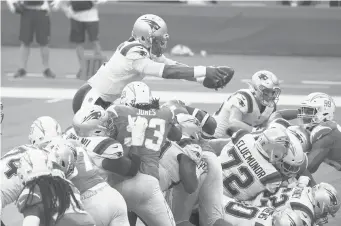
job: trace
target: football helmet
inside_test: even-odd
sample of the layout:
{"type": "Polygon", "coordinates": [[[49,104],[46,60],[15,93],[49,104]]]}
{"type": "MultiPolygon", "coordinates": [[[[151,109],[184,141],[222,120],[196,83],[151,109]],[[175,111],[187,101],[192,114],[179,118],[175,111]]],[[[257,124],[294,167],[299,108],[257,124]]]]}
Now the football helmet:
{"type": "Polygon", "coordinates": [[[31,144],[38,147],[38,148],[42,148],[47,145],[47,143],[51,141],[52,138],[61,136],[62,134],[61,126],[60,125],[56,120],[51,117],[47,116],[43,116],[38,118],[32,123],[32,124],[30,128],[30,133],[28,137],[31,144]]]}
{"type": "Polygon", "coordinates": [[[309,132],[303,127],[301,126],[291,126],[287,128],[287,132],[290,136],[290,139],[292,143],[295,142],[295,145],[300,146],[302,147],[303,152],[307,152],[310,151],[311,147],[310,136],[309,132]]]}
{"type": "Polygon", "coordinates": [[[273,214],[273,221],[272,225],[275,226],[304,226],[304,224],[302,220],[298,214],[293,210],[289,207],[287,207],[285,208],[280,210],[276,210],[273,214]]]}
{"type": "Polygon", "coordinates": [[[194,139],[199,139],[199,137],[202,131],[199,120],[195,117],[191,115],[182,113],[180,113],[176,115],[177,122],[178,122],[182,130],[182,134],[185,136],[190,137],[194,139]]]}
{"type": "Polygon", "coordinates": [[[73,175],[74,177],[77,172],[75,166],[75,165],[77,158],[77,152],[76,147],[73,142],[64,139],[59,137],[60,138],[55,138],[51,140],[51,141],[45,148],[46,151],[48,151],[52,161],[58,165],[54,165],[54,170],[58,170],[62,172],[66,176],[64,177],[69,178],[73,175]]]}
{"type": "Polygon", "coordinates": [[[25,152],[21,158],[20,159],[18,166],[18,170],[17,172],[20,179],[22,180],[24,184],[38,177],[45,175],[51,175],[53,167],[52,159],[47,151],[39,149],[33,146],[32,146],[29,151],[25,152]]]}
{"type": "Polygon", "coordinates": [[[276,128],[269,128],[265,130],[258,136],[258,137],[256,141],[255,146],[260,153],[264,156],[268,158],[270,162],[274,164],[282,160],[287,154],[290,142],[289,136],[287,134],[284,130],[276,128]]]}
{"type": "Polygon", "coordinates": [[[122,91],[120,99],[120,103],[129,106],[133,106],[137,104],[144,105],[152,104],[151,103],[153,99],[151,91],[148,85],[142,82],[132,82],[128,84],[127,84],[122,91]]]}
{"type": "Polygon", "coordinates": [[[296,136],[289,132],[287,133],[290,139],[290,143],[287,155],[285,155],[283,159],[276,164],[276,166],[282,174],[290,178],[296,176],[296,174],[305,168],[306,170],[308,163],[308,159],[307,155],[303,152],[303,149],[300,142],[296,137],[296,136]]]}
{"type": "Polygon", "coordinates": [[[288,121],[282,118],[278,118],[270,122],[267,126],[267,128],[276,128],[280,129],[285,130],[290,126],[291,126],[291,123],[288,121]]]}
{"type": "Polygon", "coordinates": [[[167,26],[164,20],[160,17],[156,15],[150,14],[146,14],[139,17],[136,21],[133,27],[132,33],[132,37],[144,46],[150,50],[150,53],[158,57],[160,57],[165,51],[167,47],[167,43],[169,39],[169,36],[167,26]]]}
{"type": "Polygon", "coordinates": [[[101,107],[97,105],[93,105],[93,106],[82,108],[74,115],[73,120],[73,126],[77,136],[83,137],[102,136],[111,136],[114,132],[113,121],[108,112],[101,107]]]}
{"type": "Polygon", "coordinates": [[[322,122],[327,121],[333,120],[336,106],[334,100],[328,95],[324,93],[316,92],[309,94],[303,101],[299,110],[298,118],[302,119],[303,123],[310,127],[318,124],[322,122]]]}
{"type": "Polygon", "coordinates": [[[339,210],[341,205],[339,196],[338,195],[337,190],[331,185],[327,183],[322,182],[314,186],[312,190],[313,190],[313,195],[315,203],[314,206],[314,210],[317,224],[324,224],[328,223],[328,215],[335,217],[335,215],[338,211],[339,210]]]}
{"type": "Polygon", "coordinates": [[[278,78],[272,72],[264,70],[263,70],[256,72],[252,77],[251,81],[249,84],[251,89],[255,96],[260,102],[262,105],[267,106],[274,106],[277,102],[281,91],[278,78]]]}

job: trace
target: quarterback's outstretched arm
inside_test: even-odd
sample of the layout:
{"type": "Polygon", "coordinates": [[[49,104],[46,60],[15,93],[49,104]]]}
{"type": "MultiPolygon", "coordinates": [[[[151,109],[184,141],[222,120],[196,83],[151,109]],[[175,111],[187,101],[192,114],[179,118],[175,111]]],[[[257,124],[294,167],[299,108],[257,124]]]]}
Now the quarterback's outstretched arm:
{"type": "Polygon", "coordinates": [[[234,74],[234,69],[227,67],[210,67],[200,66],[188,67],[190,66],[175,64],[177,65],[167,65],[163,63],[156,62],[148,58],[141,58],[133,62],[133,68],[142,75],[146,76],[150,76],[161,77],[167,79],[184,79],[190,81],[196,81],[204,84],[205,87],[210,88],[216,88],[215,85],[219,86],[219,88],[227,84],[232,78],[234,74]],[[217,84],[213,83],[217,82],[217,84]]]}

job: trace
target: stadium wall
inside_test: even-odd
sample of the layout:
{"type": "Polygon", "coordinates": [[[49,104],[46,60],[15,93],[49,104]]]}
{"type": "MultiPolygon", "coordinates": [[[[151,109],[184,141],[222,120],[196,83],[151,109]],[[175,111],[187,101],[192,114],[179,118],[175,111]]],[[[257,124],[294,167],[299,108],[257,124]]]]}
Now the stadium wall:
{"type": "MultiPolygon", "coordinates": [[[[301,7],[297,8],[283,7],[234,7],[221,5],[203,6],[189,6],[181,4],[125,3],[108,3],[100,7],[100,40],[104,50],[114,50],[121,42],[129,37],[135,19],[145,13],[154,13],[164,18],[167,22],[171,39],[169,44],[169,48],[177,44],[183,44],[189,46],[195,53],[205,49],[209,54],[242,54],[277,55],[324,56],[341,56],[341,10],[337,8],[319,8],[301,7]]],[[[2,1],[1,18],[1,45],[19,46],[18,36],[19,30],[19,16],[11,13],[2,1]]],[[[52,30],[51,47],[72,48],[68,41],[70,25],[68,20],[62,12],[51,12],[52,30]]]]}

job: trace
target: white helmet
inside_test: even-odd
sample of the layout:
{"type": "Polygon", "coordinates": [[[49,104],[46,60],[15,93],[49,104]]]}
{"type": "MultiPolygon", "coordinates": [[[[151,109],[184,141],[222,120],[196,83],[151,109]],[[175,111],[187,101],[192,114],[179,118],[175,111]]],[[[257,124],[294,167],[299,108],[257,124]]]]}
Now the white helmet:
{"type": "Polygon", "coordinates": [[[18,166],[18,174],[19,178],[24,182],[22,183],[26,183],[38,177],[45,175],[51,175],[53,167],[52,159],[47,151],[32,146],[29,150],[30,151],[25,152],[21,158],[20,159],[18,166]]]}
{"type": "Polygon", "coordinates": [[[288,121],[282,118],[278,118],[270,122],[267,126],[267,128],[277,128],[282,130],[286,130],[290,125],[291,127],[291,123],[288,121]]]}
{"type": "Polygon", "coordinates": [[[256,98],[260,101],[262,105],[267,106],[274,106],[277,102],[281,91],[278,78],[272,72],[264,70],[262,70],[257,72],[252,76],[251,83],[249,83],[253,92],[254,92],[256,98]]]}
{"type": "Polygon", "coordinates": [[[54,162],[57,164],[57,168],[55,164],[54,166],[54,170],[58,170],[60,171],[68,178],[76,173],[77,173],[75,166],[77,158],[77,152],[76,147],[72,141],[66,140],[62,138],[55,138],[51,140],[51,141],[45,148],[45,150],[49,152],[52,160],[54,162]]]}
{"type": "Polygon", "coordinates": [[[190,137],[195,139],[199,139],[200,134],[202,130],[200,124],[199,120],[195,117],[191,115],[182,113],[180,113],[176,115],[177,122],[178,122],[182,130],[182,134],[185,136],[190,137]]]}
{"type": "Polygon", "coordinates": [[[306,124],[309,126],[313,126],[322,122],[327,121],[333,120],[336,106],[334,100],[328,95],[324,93],[316,92],[308,95],[303,101],[299,110],[298,118],[301,118],[304,124],[306,124]]]}
{"type": "Polygon", "coordinates": [[[337,190],[331,185],[323,182],[318,184],[313,187],[313,195],[315,202],[314,209],[316,221],[317,224],[324,224],[328,223],[328,217],[329,213],[333,218],[340,208],[341,205],[339,196],[338,195],[337,190]]]}
{"type": "Polygon", "coordinates": [[[73,120],[73,126],[77,136],[83,137],[102,136],[109,136],[113,135],[113,122],[108,112],[101,107],[97,105],[93,105],[93,106],[82,108],[74,115],[73,120]]]}
{"type": "Polygon", "coordinates": [[[142,82],[131,82],[125,86],[121,94],[120,101],[120,103],[129,106],[133,106],[137,104],[148,105],[146,104],[151,104],[151,103],[153,99],[151,91],[148,85],[142,82]]]}
{"type": "Polygon", "coordinates": [[[133,27],[132,33],[132,37],[144,46],[149,49],[152,54],[159,57],[165,52],[169,38],[167,26],[164,20],[156,15],[150,14],[146,14],[139,17],[136,21],[133,27]]]}
{"type": "Polygon", "coordinates": [[[310,151],[311,145],[310,139],[310,135],[308,131],[304,128],[301,126],[289,126],[286,131],[290,136],[291,141],[293,142],[294,139],[295,145],[300,146],[302,146],[301,147],[304,153],[310,151]]]}
{"type": "Polygon", "coordinates": [[[31,144],[36,146],[40,148],[43,148],[52,138],[61,136],[62,134],[61,126],[60,125],[56,120],[51,117],[47,116],[43,116],[38,118],[37,118],[32,124],[30,128],[29,140],[31,144]]]}
{"type": "Polygon", "coordinates": [[[292,177],[296,176],[298,172],[303,172],[307,167],[308,163],[308,159],[307,155],[303,151],[300,141],[296,138],[296,136],[289,132],[287,133],[290,139],[290,144],[287,155],[285,155],[283,159],[276,164],[277,167],[282,174],[288,177],[292,177]]]}
{"type": "Polygon", "coordinates": [[[265,130],[258,136],[258,137],[256,141],[255,146],[260,153],[264,156],[268,158],[270,163],[276,163],[282,160],[287,153],[289,148],[290,140],[287,134],[284,130],[276,128],[269,128],[265,130]]]}
{"type": "Polygon", "coordinates": [[[304,224],[302,220],[298,214],[293,210],[289,207],[285,207],[287,208],[277,211],[276,210],[273,214],[273,226],[304,226],[304,224]]]}

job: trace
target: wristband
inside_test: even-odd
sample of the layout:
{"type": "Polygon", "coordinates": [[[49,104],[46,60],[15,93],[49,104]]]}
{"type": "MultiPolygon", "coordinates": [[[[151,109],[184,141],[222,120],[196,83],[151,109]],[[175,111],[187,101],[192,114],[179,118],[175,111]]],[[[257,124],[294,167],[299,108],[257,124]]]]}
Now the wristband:
{"type": "Polygon", "coordinates": [[[206,67],[204,66],[194,66],[194,78],[203,77],[207,76],[206,75],[206,67]]]}

